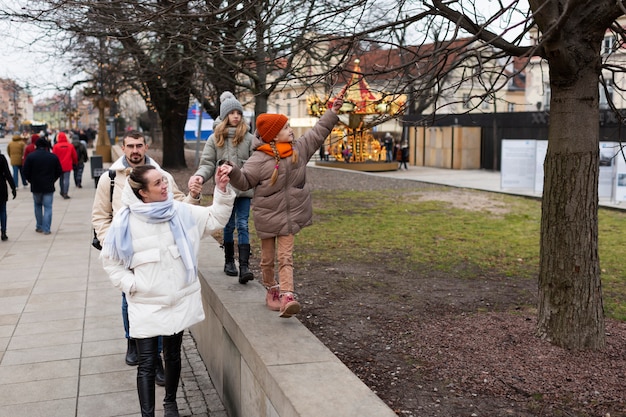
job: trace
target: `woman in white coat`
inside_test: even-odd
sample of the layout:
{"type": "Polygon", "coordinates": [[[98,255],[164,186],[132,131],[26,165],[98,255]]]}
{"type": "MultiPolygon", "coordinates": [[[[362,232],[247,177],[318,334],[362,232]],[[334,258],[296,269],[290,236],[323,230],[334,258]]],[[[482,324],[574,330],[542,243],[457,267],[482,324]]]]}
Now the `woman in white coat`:
{"type": "Polygon", "coordinates": [[[184,329],[204,319],[200,284],[197,277],[197,259],[200,239],[205,235],[222,229],[230,217],[236,192],[228,185],[231,166],[221,165],[216,173],[213,205],[208,207],[193,206],[173,200],[166,177],[152,165],[145,165],[134,168],[128,177],[122,196],[123,208],[115,215],[110,229],[104,242],[101,256],[104,267],[114,285],[127,294],[131,337],[136,339],[139,361],[137,376],[137,385],[142,417],[153,417],[155,406],[155,362],[158,336],[163,336],[163,350],[165,366],[165,394],[164,403],[165,417],[179,417],[176,398],[181,369],[181,344],[184,329]]]}

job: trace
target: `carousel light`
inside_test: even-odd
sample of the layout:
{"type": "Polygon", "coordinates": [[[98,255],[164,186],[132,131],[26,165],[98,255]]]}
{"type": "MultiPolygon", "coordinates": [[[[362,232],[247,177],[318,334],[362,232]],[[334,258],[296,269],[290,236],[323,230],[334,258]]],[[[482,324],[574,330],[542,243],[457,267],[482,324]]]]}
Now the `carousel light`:
{"type": "Polygon", "coordinates": [[[357,106],[353,103],[349,101],[344,101],[340,109],[341,112],[346,113],[350,113],[354,111],[356,107],[357,106]]]}
{"type": "Polygon", "coordinates": [[[386,102],[381,102],[377,104],[376,103],[375,107],[378,113],[385,114],[389,112],[390,108],[390,103],[386,102]]]}

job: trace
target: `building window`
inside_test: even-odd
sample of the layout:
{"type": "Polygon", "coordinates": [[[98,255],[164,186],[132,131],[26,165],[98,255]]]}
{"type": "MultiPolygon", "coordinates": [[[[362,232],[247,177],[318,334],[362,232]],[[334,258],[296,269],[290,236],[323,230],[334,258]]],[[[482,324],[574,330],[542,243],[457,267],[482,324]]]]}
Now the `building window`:
{"type": "Polygon", "coordinates": [[[288,103],[286,104],[287,108],[286,115],[289,117],[291,117],[291,103],[288,103]]]}
{"type": "Polygon", "coordinates": [[[599,93],[600,93],[599,101],[600,109],[609,109],[609,103],[611,103],[613,99],[614,88],[610,79],[606,81],[606,86],[600,85],[600,89],[599,93]]]}
{"type": "Polygon", "coordinates": [[[616,51],[617,47],[616,40],[614,35],[609,35],[604,37],[602,48],[602,53],[603,55],[607,55],[611,53],[616,51]]]}
{"type": "Polygon", "coordinates": [[[508,103],[507,106],[507,111],[510,112],[514,112],[515,110],[515,104],[513,103],[508,103]]]}

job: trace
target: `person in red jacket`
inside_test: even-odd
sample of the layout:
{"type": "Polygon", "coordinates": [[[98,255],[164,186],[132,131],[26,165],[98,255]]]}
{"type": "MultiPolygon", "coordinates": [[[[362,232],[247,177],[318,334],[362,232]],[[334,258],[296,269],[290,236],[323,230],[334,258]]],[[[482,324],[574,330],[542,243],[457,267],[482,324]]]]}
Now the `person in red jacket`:
{"type": "Polygon", "coordinates": [[[24,163],[25,160],[28,155],[36,150],[36,144],[37,140],[41,137],[37,134],[32,134],[29,142],[26,146],[22,157],[22,165],[23,167],[24,163]]]}
{"type": "Polygon", "coordinates": [[[78,158],[77,153],[73,145],[68,140],[65,132],[59,132],[57,136],[57,142],[53,147],[52,152],[59,158],[63,173],[60,178],[60,194],[65,199],[69,199],[68,191],[69,191],[70,174],[73,168],[78,162],[78,158]]]}

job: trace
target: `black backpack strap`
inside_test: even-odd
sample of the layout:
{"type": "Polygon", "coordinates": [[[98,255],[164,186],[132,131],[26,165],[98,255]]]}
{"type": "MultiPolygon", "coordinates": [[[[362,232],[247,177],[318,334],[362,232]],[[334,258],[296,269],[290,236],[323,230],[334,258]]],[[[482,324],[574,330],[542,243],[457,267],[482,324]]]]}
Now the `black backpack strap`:
{"type": "Polygon", "coordinates": [[[110,185],[110,199],[111,203],[113,199],[113,194],[115,182],[116,172],[117,171],[109,169],[110,185]]]}
{"type": "MultiPolygon", "coordinates": [[[[113,198],[114,187],[115,183],[116,171],[110,169],[109,168],[108,173],[110,180],[110,201],[112,204],[113,198]]],[[[94,235],[92,241],[92,246],[98,250],[102,250],[101,242],[98,240],[97,235],[95,229],[93,229],[93,233],[94,235]]],[[[112,216],[112,211],[111,213],[111,218],[112,216]]]]}

